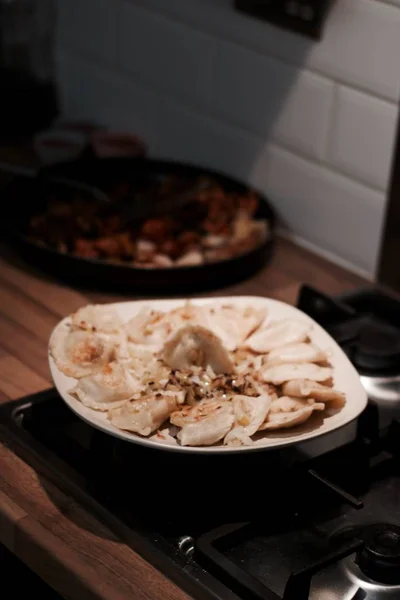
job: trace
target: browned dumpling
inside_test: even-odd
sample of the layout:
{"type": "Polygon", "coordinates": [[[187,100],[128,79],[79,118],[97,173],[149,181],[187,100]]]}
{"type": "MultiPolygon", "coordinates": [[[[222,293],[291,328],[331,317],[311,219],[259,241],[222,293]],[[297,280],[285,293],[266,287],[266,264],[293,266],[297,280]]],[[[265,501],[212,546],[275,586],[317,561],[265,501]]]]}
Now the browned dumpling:
{"type": "Polygon", "coordinates": [[[164,319],[165,315],[163,312],[144,307],[125,324],[125,328],[128,340],[134,343],[151,347],[157,350],[161,349],[167,338],[170,333],[170,329],[164,319]]]}
{"type": "Polygon", "coordinates": [[[236,307],[229,304],[217,306],[208,306],[206,312],[206,317],[205,326],[215,333],[221,340],[227,350],[233,351],[243,343],[253,331],[257,329],[262,324],[266,317],[267,312],[264,307],[258,308],[254,308],[250,306],[236,307]]]}
{"type": "Polygon", "coordinates": [[[204,418],[217,413],[226,405],[227,401],[226,399],[218,398],[214,398],[210,399],[205,399],[198,402],[194,405],[185,404],[179,407],[179,409],[173,412],[170,417],[170,423],[179,427],[183,427],[184,425],[200,421],[204,418]]]}
{"type": "Polygon", "coordinates": [[[223,402],[217,410],[211,411],[203,417],[184,424],[177,436],[182,446],[208,446],[213,444],[224,438],[234,423],[234,418],[232,406],[229,402],[223,402]]]}
{"type": "Polygon", "coordinates": [[[72,329],[81,329],[111,334],[119,332],[122,326],[122,322],[116,310],[110,306],[96,305],[86,305],[75,312],[71,317],[72,329]]]}
{"type": "Polygon", "coordinates": [[[122,406],[114,409],[109,412],[108,417],[111,423],[119,429],[130,431],[144,436],[148,436],[165,422],[173,411],[177,409],[180,401],[182,401],[182,394],[164,394],[149,395],[137,400],[126,403],[122,406]]]}
{"type": "Polygon", "coordinates": [[[254,397],[249,397],[241,395],[237,395],[232,398],[232,405],[235,418],[235,422],[232,429],[225,435],[224,443],[231,446],[248,445],[252,444],[251,436],[256,433],[264,422],[267,416],[271,401],[270,396],[265,395],[254,397]]]}
{"type": "Polygon", "coordinates": [[[76,386],[71,392],[77,395],[84,405],[97,410],[107,411],[112,406],[120,405],[137,393],[142,389],[140,382],[126,367],[116,362],[111,362],[95,373],[79,380],[76,386]]]}
{"type": "Polygon", "coordinates": [[[80,378],[91,374],[100,369],[112,359],[115,353],[115,345],[108,340],[93,332],[79,329],[72,331],[68,325],[65,324],[55,330],[50,341],[50,352],[58,368],[65,374],[71,377],[80,378]]]}

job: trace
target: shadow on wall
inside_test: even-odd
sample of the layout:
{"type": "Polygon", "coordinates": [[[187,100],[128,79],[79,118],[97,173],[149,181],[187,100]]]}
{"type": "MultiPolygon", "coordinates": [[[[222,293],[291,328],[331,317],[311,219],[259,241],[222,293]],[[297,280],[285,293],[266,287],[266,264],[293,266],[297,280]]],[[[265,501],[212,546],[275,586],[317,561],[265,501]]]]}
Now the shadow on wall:
{"type": "MultiPolygon", "coordinates": [[[[158,133],[153,155],[188,161],[218,169],[254,186],[263,191],[270,190],[268,173],[273,166],[271,162],[270,143],[276,141],[283,146],[294,147],[295,151],[306,156],[316,157],[321,155],[326,141],[331,92],[329,82],[303,69],[309,54],[318,42],[306,37],[295,35],[290,37],[291,47],[286,53],[292,57],[295,48],[296,66],[282,59],[282,49],[275,51],[280,58],[247,49],[229,41],[218,41],[212,65],[212,83],[206,111],[203,107],[196,108],[196,97],[193,108],[165,97],[158,118],[158,133]]],[[[265,36],[272,36],[278,44],[285,40],[285,35],[281,30],[253,20],[238,13],[238,26],[256,25],[258,35],[263,31],[265,36]]],[[[219,5],[227,11],[227,5],[231,6],[231,0],[219,0],[219,5]]],[[[296,190],[289,201],[296,202],[296,190]]],[[[288,229],[288,223],[281,223],[288,229]]]]}
{"type": "MultiPolygon", "coordinates": [[[[306,154],[319,151],[313,147],[315,136],[310,136],[310,130],[319,125],[314,119],[312,106],[314,86],[318,85],[310,74],[304,75],[301,65],[293,66],[226,42],[218,48],[214,65],[215,75],[214,85],[211,94],[209,111],[203,114],[172,101],[164,100],[160,115],[158,140],[154,148],[155,155],[187,161],[218,169],[253,185],[263,187],[263,175],[268,159],[267,148],[274,139],[291,145],[295,129],[297,138],[296,143],[306,154]],[[310,108],[304,111],[304,91],[309,93],[310,108]],[[300,92],[302,96],[300,109],[298,102],[300,92]]],[[[306,62],[307,56],[315,41],[304,38],[299,45],[302,51],[302,63],[306,62]]],[[[320,139],[321,145],[325,136],[321,130],[320,139]]],[[[324,105],[315,109],[320,112],[325,110],[324,105]]]]}
{"type": "MultiPolygon", "coordinates": [[[[64,0],[61,4],[68,13],[60,46],[59,74],[64,110],[71,116],[97,120],[115,128],[131,130],[148,140],[151,155],[209,166],[250,183],[273,197],[279,213],[285,215],[299,235],[308,236],[306,221],[315,210],[317,191],[311,199],[308,187],[311,174],[301,191],[284,175],[297,167],[276,159],[277,147],[271,147],[272,141],[318,162],[323,154],[327,136],[333,83],[303,68],[318,42],[306,37],[288,34],[277,28],[233,11],[232,0],[174,0],[166,7],[158,0],[133,0],[115,3],[105,2],[96,17],[96,36],[88,38],[87,29],[94,15],[80,4],[64,0]],[[108,37],[112,18],[116,21],[117,38],[109,53],[103,38],[108,37]],[[71,37],[73,33],[81,38],[85,51],[71,37]],[[243,47],[240,40],[260,51],[243,47]]],[[[325,248],[326,231],[322,231],[313,240],[325,248]]]]}

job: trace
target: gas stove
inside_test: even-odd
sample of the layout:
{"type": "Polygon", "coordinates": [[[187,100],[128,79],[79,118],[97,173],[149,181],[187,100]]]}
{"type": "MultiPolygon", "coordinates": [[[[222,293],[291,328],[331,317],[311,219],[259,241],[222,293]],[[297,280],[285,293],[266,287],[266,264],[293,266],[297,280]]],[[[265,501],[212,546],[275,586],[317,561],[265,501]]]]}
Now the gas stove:
{"type": "Polygon", "coordinates": [[[373,290],[363,291],[342,296],[339,300],[330,298],[307,286],[303,286],[299,295],[298,307],[308,314],[323,326],[339,344],[356,367],[370,400],[376,402],[379,406],[380,428],[389,425],[392,419],[400,416],[400,301],[373,290]]]}
{"type": "Polygon", "coordinates": [[[307,287],[302,288],[297,305],[325,327],[344,349],[359,371],[370,398],[367,408],[355,423],[315,441],[283,450],[228,456],[181,455],[134,446],[96,430],[77,418],[65,405],[54,389],[2,405],[0,409],[0,437],[30,464],[88,507],[133,549],[175,581],[194,598],[209,600],[359,600],[400,599],[400,302],[372,291],[362,291],[335,300],[307,287]]]}

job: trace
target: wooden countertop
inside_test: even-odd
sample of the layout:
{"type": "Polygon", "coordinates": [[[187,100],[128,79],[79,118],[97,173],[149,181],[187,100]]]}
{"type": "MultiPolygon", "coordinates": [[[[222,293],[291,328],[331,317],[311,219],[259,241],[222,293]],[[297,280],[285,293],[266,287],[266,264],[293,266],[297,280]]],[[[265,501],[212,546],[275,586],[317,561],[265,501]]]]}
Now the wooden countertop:
{"type": "MultiPolygon", "coordinates": [[[[38,475],[4,445],[0,443],[0,541],[64,597],[73,600],[117,599],[136,598],[142,600],[183,600],[188,597],[178,587],[117,539],[111,532],[73,499],[65,494],[44,477],[38,475]]],[[[0,384],[0,403],[51,387],[51,381],[47,363],[47,343],[51,330],[62,317],[90,301],[105,302],[121,300],[118,296],[72,289],[54,281],[25,264],[8,249],[0,246],[0,384]]],[[[279,240],[272,264],[246,282],[215,293],[212,295],[263,295],[295,304],[300,283],[308,283],[329,294],[337,294],[365,285],[365,281],[283,240],[279,240]]]]}

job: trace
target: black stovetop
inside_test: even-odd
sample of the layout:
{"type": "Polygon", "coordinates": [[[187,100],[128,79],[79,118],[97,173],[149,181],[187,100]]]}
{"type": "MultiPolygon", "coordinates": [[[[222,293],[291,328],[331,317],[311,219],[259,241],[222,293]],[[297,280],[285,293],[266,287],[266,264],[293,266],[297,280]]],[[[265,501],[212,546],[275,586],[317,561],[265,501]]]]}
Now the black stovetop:
{"type": "MultiPolygon", "coordinates": [[[[400,424],[396,420],[384,434],[378,430],[378,407],[371,402],[359,419],[355,441],[316,458],[311,459],[299,448],[239,455],[188,455],[148,449],[127,443],[98,431],[76,417],[62,401],[55,390],[51,390],[0,406],[0,436],[29,463],[87,506],[129,545],[176,582],[195,598],[213,600],[263,599],[308,600],[311,576],[329,563],[360,549],[368,527],[375,523],[389,523],[400,526],[399,502],[400,498],[400,424]]],[[[314,299],[306,310],[315,317],[314,299]]],[[[337,315],[328,325],[339,327],[337,315]]],[[[305,290],[300,307],[305,308],[304,295],[311,293],[305,290]]],[[[353,349],[358,336],[352,336],[353,349]]],[[[319,297],[319,311],[323,308],[319,297]]]]}

